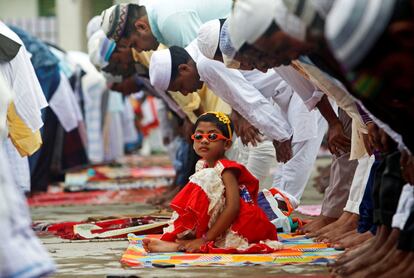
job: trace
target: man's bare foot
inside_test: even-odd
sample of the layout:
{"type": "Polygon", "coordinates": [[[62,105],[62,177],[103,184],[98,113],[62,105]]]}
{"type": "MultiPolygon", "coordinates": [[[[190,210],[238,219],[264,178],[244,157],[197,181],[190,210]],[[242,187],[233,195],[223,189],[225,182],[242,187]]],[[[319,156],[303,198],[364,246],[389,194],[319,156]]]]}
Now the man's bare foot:
{"type": "Polygon", "coordinates": [[[377,277],[382,273],[386,272],[388,269],[396,267],[399,263],[405,259],[405,257],[409,254],[408,252],[404,252],[396,248],[395,244],[394,247],[390,250],[389,250],[388,254],[375,263],[376,264],[371,265],[367,268],[362,269],[358,271],[353,274],[354,277],[364,277],[368,278],[372,277],[373,278],[377,277]]]}
{"type": "Polygon", "coordinates": [[[362,256],[354,259],[343,265],[337,268],[335,272],[341,276],[345,276],[347,277],[352,274],[374,264],[380,260],[387,255],[390,249],[395,246],[399,236],[399,230],[394,229],[389,234],[388,238],[383,241],[381,245],[376,244],[377,246],[370,249],[362,256]]]}
{"type": "MultiPolygon", "coordinates": [[[[405,260],[400,263],[404,265],[404,268],[401,268],[402,277],[414,277],[414,264],[412,263],[414,260],[414,252],[409,252],[409,253],[405,260]]],[[[394,275],[395,276],[387,276],[390,277],[398,277],[394,275]]]]}
{"type": "Polygon", "coordinates": [[[332,247],[338,242],[344,238],[355,236],[357,234],[358,234],[357,230],[354,230],[346,232],[342,235],[342,237],[336,241],[332,241],[327,243],[328,246],[331,247],[332,247]]]}
{"type": "Polygon", "coordinates": [[[321,229],[307,234],[308,237],[317,237],[325,233],[334,230],[332,229],[336,229],[337,226],[341,226],[348,221],[348,220],[351,215],[352,214],[348,212],[344,212],[337,220],[327,225],[321,229]]]}
{"type": "Polygon", "coordinates": [[[327,265],[332,268],[332,272],[333,271],[348,263],[353,260],[357,260],[360,258],[364,258],[368,254],[377,248],[379,248],[381,243],[382,245],[386,240],[390,232],[391,231],[383,226],[379,226],[376,235],[365,243],[358,247],[352,250],[346,251],[342,254],[338,256],[336,262],[327,265]]]}
{"type": "Polygon", "coordinates": [[[395,265],[377,276],[377,277],[386,278],[393,277],[391,278],[399,277],[397,278],[404,277],[413,277],[414,272],[410,272],[414,269],[412,269],[413,264],[412,263],[414,259],[414,254],[413,252],[409,252],[405,258],[400,261],[397,265],[395,265]]]}
{"type": "Polygon", "coordinates": [[[352,232],[347,234],[348,235],[336,243],[332,245],[332,247],[339,250],[340,249],[348,249],[362,244],[373,237],[373,234],[369,231],[368,231],[364,233],[357,233],[356,231],[356,234],[352,232]]]}
{"type": "Polygon", "coordinates": [[[144,249],[148,252],[177,252],[179,247],[179,243],[173,242],[165,241],[157,239],[147,239],[147,238],[142,240],[143,245],[144,249]]]}
{"type": "Polygon", "coordinates": [[[354,259],[361,256],[374,245],[375,239],[375,235],[373,238],[353,249],[346,250],[345,252],[341,254],[337,257],[335,262],[331,263],[328,263],[329,270],[333,272],[335,268],[337,268],[354,259]]]}
{"type": "Polygon", "coordinates": [[[297,233],[305,234],[313,232],[318,230],[333,222],[337,220],[336,218],[327,217],[327,216],[320,215],[309,223],[305,225],[297,231],[299,232],[297,233]]]}
{"type": "Polygon", "coordinates": [[[343,238],[345,234],[351,231],[355,231],[356,233],[356,229],[358,225],[359,215],[355,214],[351,214],[347,219],[347,220],[340,225],[333,227],[333,229],[317,237],[316,240],[318,242],[323,242],[328,243],[335,242],[343,238]]]}

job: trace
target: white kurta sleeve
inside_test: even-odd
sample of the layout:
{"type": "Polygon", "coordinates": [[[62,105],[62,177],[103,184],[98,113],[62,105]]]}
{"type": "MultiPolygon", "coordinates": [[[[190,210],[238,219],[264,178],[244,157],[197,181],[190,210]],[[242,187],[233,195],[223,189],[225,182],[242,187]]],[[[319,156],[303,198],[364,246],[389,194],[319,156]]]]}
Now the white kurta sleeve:
{"type": "Polygon", "coordinates": [[[207,83],[209,88],[238,112],[265,135],[275,140],[282,141],[289,139],[292,135],[292,129],[287,120],[282,114],[280,108],[272,103],[267,99],[254,87],[248,82],[238,70],[230,69],[226,68],[224,64],[220,62],[208,59],[203,57],[198,60],[197,65],[201,80],[207,83]]]}
{"type": "Polygon", "coordinates": [[[310,111],[314,109],[321,99],[323,97],[324,93],[308,80],[298,73],[293,67],[289,66],[279,66],[281,67],[274,68],[275,72],[279,74],[293,89],[300,97],[303,101],[308,109],[310,111]]]}

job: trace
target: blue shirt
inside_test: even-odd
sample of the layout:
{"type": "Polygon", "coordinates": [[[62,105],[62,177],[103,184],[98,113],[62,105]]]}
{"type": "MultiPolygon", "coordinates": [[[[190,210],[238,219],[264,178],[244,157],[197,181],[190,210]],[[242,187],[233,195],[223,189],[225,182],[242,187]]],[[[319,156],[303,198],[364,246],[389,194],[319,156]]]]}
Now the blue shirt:
{"type": "Polygon", "coordinates": [[[215,19],[225,18],[231,13],[232,0],[226,0],[150,0],[145,4],[151,29],[153,34],[159,42],[169,47],[176,46],[185,47],[197,37],[200,26],[206,22],[215,19]]]}

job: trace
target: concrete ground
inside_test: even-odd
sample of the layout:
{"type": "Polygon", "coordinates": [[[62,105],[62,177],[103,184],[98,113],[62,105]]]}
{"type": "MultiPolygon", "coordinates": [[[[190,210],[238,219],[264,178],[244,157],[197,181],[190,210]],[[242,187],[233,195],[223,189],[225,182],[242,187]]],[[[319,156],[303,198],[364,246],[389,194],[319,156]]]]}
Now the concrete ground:
{"type": "MultiPolygon", "coordinates": [[[[309,277],[324,276],[328,274],[326,267],[303,265],[299,266],[263,267],[256,266],[248,267],[222,267],[218,268],[208,267],[197,267],[173,269],[160,269],[156,268],[144,269],[136,269],[123,267],[119,261],[128,244],[127,240],[70,241],[50,236],[41,236],[41,239],[50,253],[51,257],[55,260],[58,270],[54,277],[104,277],[109,276],[126,277],[130,276],[145,277],[246,277],[291,277],[304,276],[309,277]]],[[[90,217],[107,216],[140,215],[154,212],[155,208],[145,204],[124,204],[120,205],[95,205],[77,206],[43,207],[32,208],[31,210],[34,221],[58,222],[67,221],[80,221],[90,217]]],[[[303,195],[302,204],[320,204],[323,196],[316,191],[313,186],[313,179],[311,178],[303,195]]],[[[313,175],[316,175],[316,166],[329,164],[330,160],[326,159],[318,159],[313,175]]]]}

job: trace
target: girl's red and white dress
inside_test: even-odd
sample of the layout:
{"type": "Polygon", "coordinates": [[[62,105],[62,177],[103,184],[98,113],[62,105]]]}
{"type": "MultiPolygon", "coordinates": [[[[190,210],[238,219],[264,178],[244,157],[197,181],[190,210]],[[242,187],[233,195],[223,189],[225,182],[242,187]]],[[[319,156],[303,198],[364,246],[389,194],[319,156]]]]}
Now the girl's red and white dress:
{"type": "Polygon", "coordinates": [[[239,185],[240,199],[240,207],[239,214],[228,230],[214,241],[207,242],[200,248],[201,252],[210,253],[268,253],[282,248],[282,244],[277,241],[277,232],[275,227],[269,220],[257,203],[259,184],[258,180],[241,164],[227,159],[222,159],[216,162],[215,167],[209,168],[205,161],[200,159],[197,163],[195,174],[191,176],[188,183],[171,202],[171,207],[174,211],[169,226],[165,229],[161,239],[167,241],[173,241],[180,239],[202,238],[216,221],[225,207],[225,186],[222,180],[222,171],[227,170],[232,170],[236,176],[239,185]]]}

